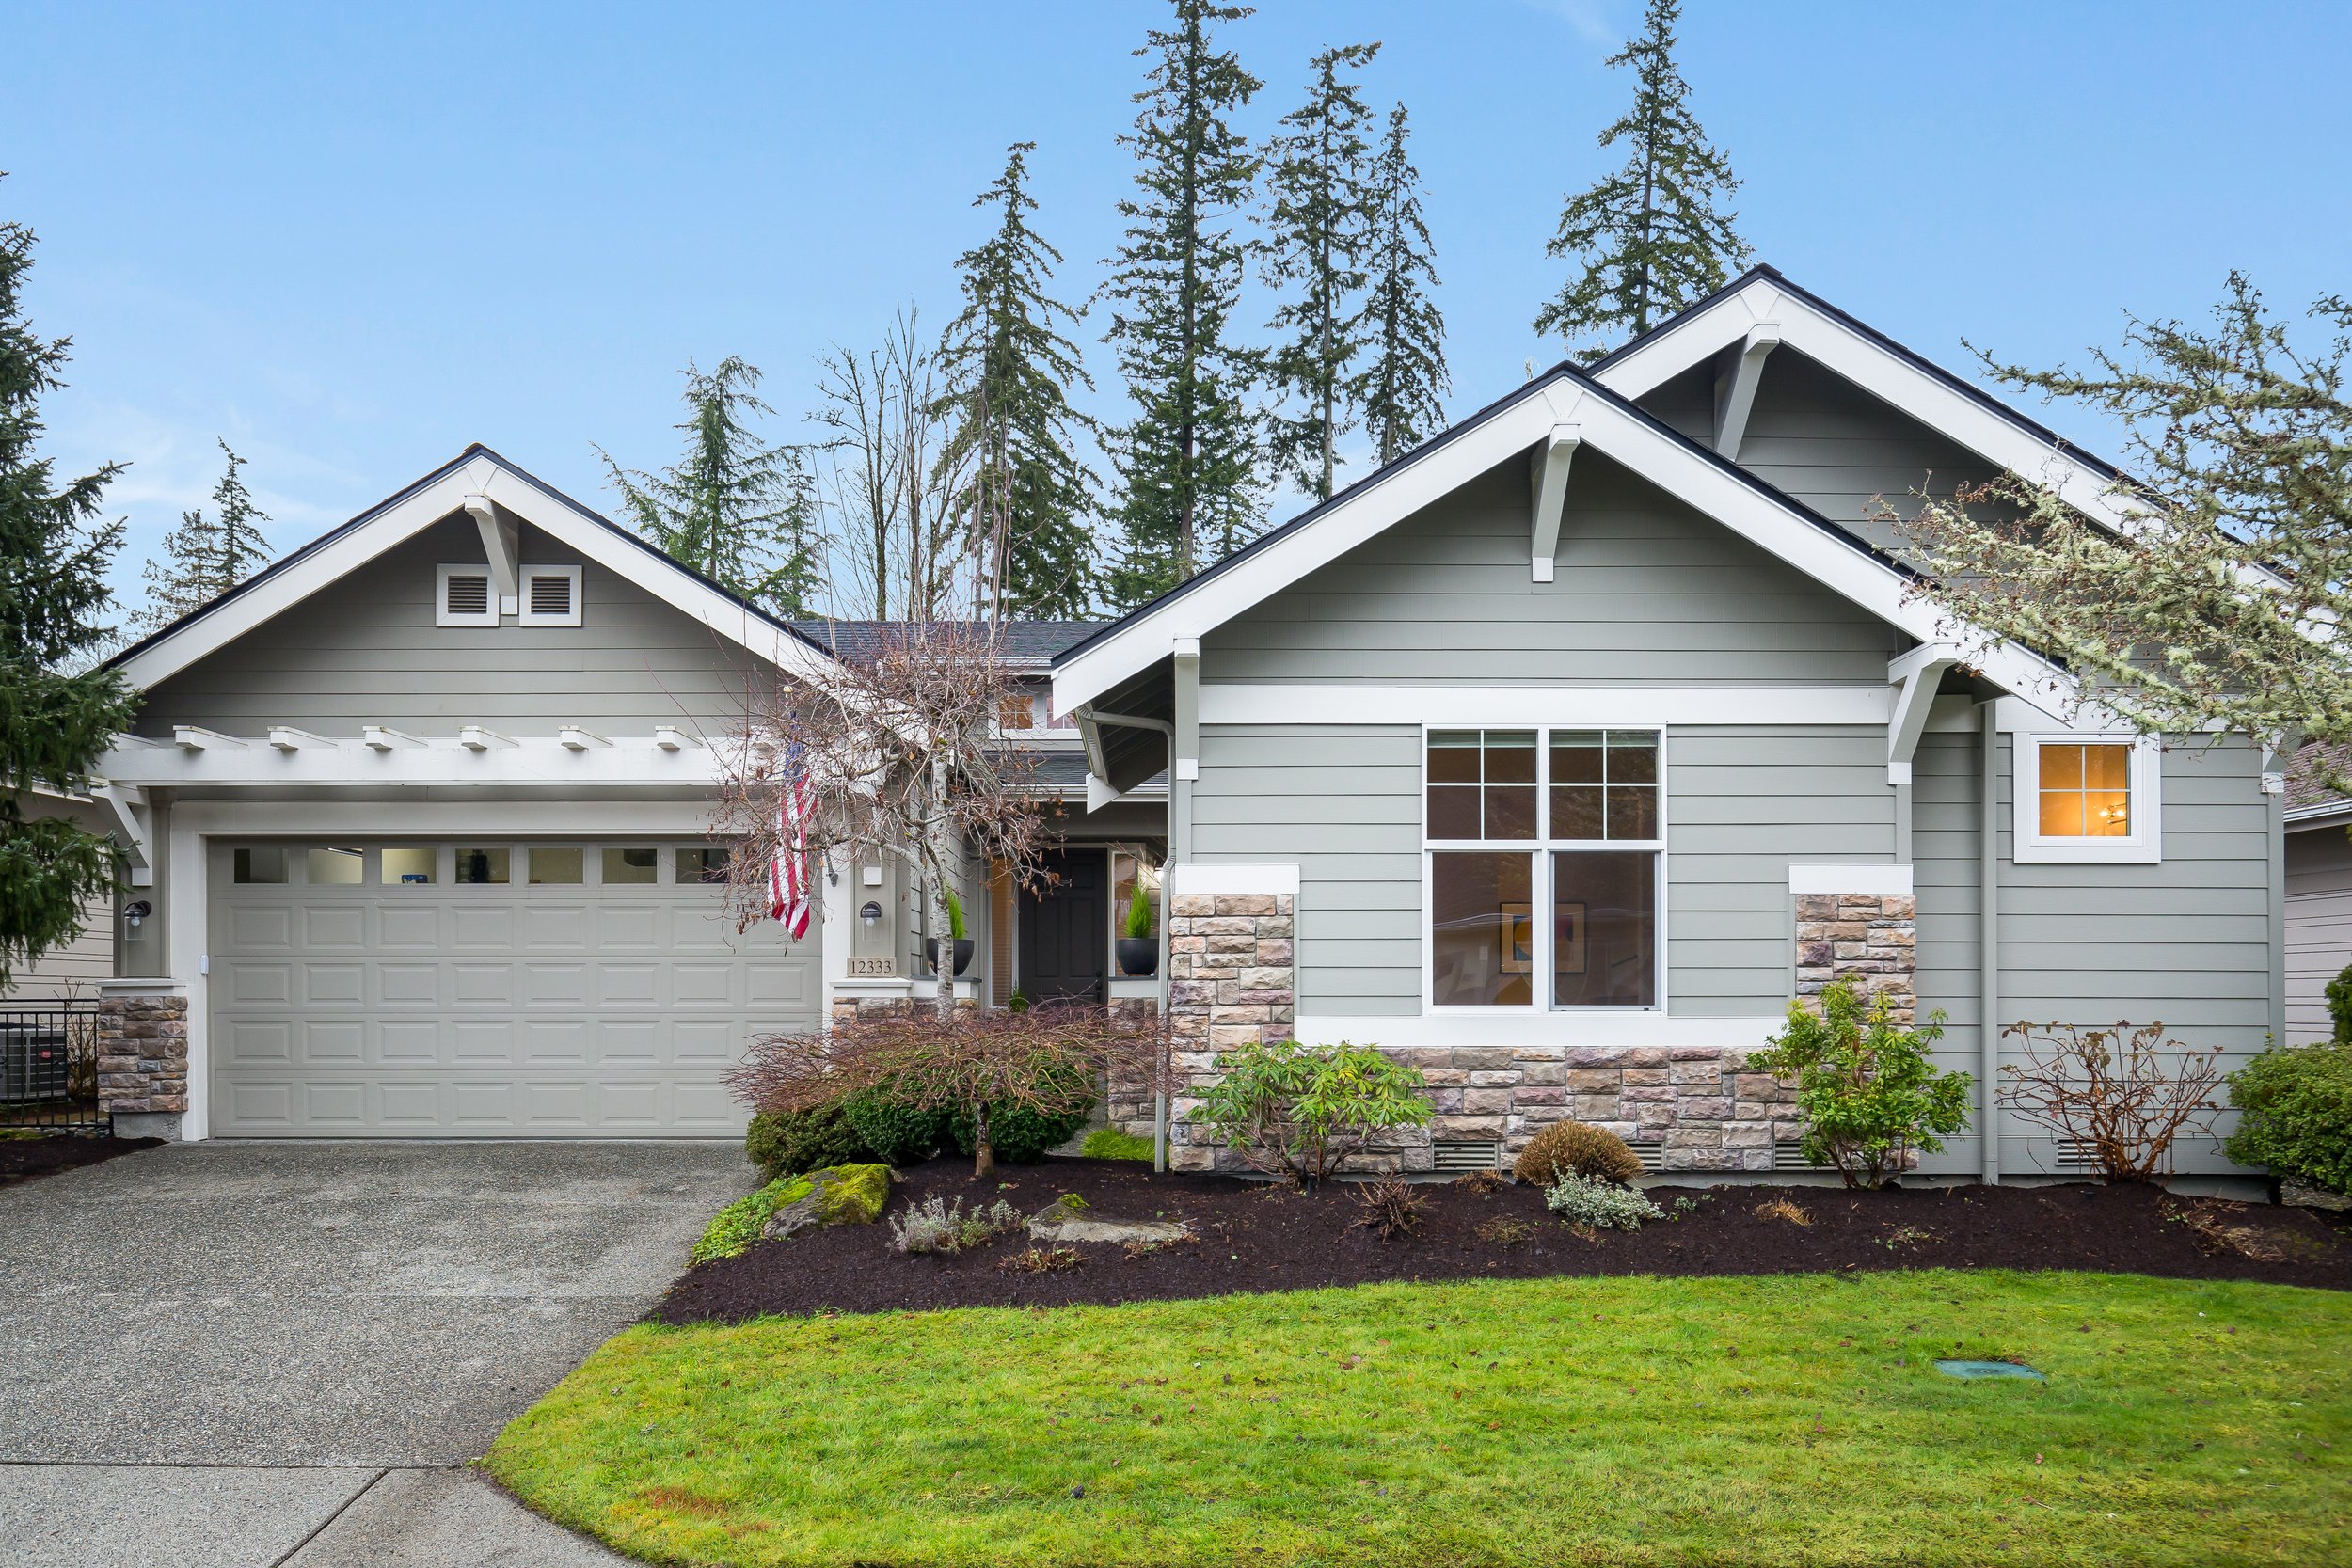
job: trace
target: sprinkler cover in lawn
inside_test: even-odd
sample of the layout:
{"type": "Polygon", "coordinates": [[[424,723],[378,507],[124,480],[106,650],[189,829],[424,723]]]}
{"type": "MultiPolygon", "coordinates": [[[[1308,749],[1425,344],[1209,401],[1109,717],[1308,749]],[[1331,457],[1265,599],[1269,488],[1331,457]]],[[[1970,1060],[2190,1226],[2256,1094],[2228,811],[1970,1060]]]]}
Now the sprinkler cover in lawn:
{"type": "Polygon", "coordinates": [[[2006,1378],[2045,1381],[2047,1375],[2020,1363],[2002,1361],[1939,1359],[1934,1364],[1937,1370],[1947,1376],[1966,1380],[2006,1378]]]}

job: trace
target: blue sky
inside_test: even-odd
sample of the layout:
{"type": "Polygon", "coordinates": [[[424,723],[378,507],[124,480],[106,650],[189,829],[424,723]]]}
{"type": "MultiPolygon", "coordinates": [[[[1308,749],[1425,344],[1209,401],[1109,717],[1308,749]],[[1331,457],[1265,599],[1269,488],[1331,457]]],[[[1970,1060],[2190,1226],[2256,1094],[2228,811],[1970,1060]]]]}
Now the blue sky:
{"type": "MultiPolygon", "coordinates": [[[[1165,6],[1134,2],[707,6],[114,6],[4,0],[0,19],[10,88],[0,103],[0,210],[40,232],[29,300],[37,328],[75,339],[71,388],[46,404],[52,451],[68,468],[130,460],[112,502],[132,523],[123,584],[183,508],[209,495],[223,436],[246,456],[279,550],[300,544],[480,439],[599,509],[611,506],[592,442],[646,467],[672,457],[680,367],[738,353],[768,372],[767,393],[788,417],[807,408],[818,354],[873,343],[902,302],[943,325],[954,311],[951,262],[985,222],[969,205],[1015,139],[1034,139],[1040,229],[1067,254],[1061,292],[1082,298],[1101,280],[1132,166],[1112,139],[1132,119],[1136,45],[1165,6]]],[[[1762,259],[1920,351],[1964,370],[1963,338],[2010,358],[2048,363],[2116,337],[2122,312],[2201,313],[2238,266],[2286,307],[2352,287],[2343,74],[2352,56],[2352,5],[2063,3],[1911,5],[1687,0],[1681,56],[1702,122],[1743,179],[1740,227],[1762,259]]],[[[1367,95],[1409,105],[1443,282],[1458,415],[1561,356],[1528,328],[1562,267],[1542,254],[1564,196],[1613,164],[1594,144],[1630,89],[1600,63],[1638,18],[1638,0],[1275,1],[1225,35],[1268,85],[1244,123],[1261,135],[1299,96],[1310,54],[1329,42],[1382,40],[1367,95]]],[[[1096,321],[1087,335],[1101,414],[1117,418],[1120,389],[1096,321]]],[[[2099,450],[2113,435],[2072,408],[2045,419],[2099,450]]]]}

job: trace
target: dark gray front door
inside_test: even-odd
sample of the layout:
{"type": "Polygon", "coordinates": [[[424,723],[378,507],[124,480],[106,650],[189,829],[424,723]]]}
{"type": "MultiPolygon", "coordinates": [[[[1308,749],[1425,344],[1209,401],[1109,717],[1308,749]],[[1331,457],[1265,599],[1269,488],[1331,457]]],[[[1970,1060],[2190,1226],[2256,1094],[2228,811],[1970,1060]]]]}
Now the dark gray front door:
{"type": "Polygon", "coordinates": [[[1106,993],[1107,922],[1107,856],[1103,850],[1072,850],[1047,857],[1045,867],[1058,878],[1051,885],[1022,893],[1019,987],[1031,1003],[1065,999],[1103,1002],[1106,993]]]}

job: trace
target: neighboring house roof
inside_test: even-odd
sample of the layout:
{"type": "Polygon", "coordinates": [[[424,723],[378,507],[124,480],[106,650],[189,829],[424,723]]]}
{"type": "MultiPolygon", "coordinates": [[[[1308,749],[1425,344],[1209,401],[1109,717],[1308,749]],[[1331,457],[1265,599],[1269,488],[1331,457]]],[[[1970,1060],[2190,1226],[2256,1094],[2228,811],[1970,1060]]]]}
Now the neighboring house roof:
{"type": "Polygon", "coordinates": [[[640,586],[787,673],[814,673],[827,662],[825,651],[792,626],[582,505],[478,442],[444,465],[199,608],[128,647],[107,661],[137,688],[152,687],[464,507],[469,498],[482,498],[640,586]]]}
{"type": "MultiPolygon", "coordinates": [[[[1042,667],[1056,655],[1082,641],[1106,623],[1093,620],[1008,620],[997,623],[1000,641],[1007,664],[1042,667]]],[[[848,662],[859,662],[871,657],[885,640],[910,624],[902,621],[800,619],[789,623],[796,632],[848,662]]]]}
{"type": "Polygon", "coordinates": [[[2325,747],[2315,743],[2300,749],[2286,778],[2285,811],[2289,820],[2303,822],[2328,820],[2340,816],[2352,816],[2352,797],[2327,789],[2318,779],[2319,764],[2325,758],[2338,774],[2352,774],[2352,741],[2325,747]]]}
{"type": "MultiPolygon", "coordinates": [[[[1056,710],[1069,712],[1168,657],[1175,643],[1197,638],[1496,466],[1542,444],[1572,440],[1593,448],[1923,642],[1950,640],[1947,617],[1913,594],[1912,569],[1852,532],[1644,410],[1628,396],[1572,365],[1561,364],[1407,454],[1061,653],[1054,660],[1056,710]]],[[[1977,660],[1995,685],[2058,714],[2073,684],[2058,668],[2013,643],[1992,643],[1977,660]]]]}

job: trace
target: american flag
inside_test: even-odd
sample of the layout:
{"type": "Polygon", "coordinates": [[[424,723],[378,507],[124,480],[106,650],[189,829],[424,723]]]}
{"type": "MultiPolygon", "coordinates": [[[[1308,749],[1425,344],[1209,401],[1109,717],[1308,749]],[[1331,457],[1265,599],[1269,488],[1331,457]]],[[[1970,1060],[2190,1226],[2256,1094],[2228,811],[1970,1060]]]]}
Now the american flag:
{"type": "Polygon", "coordinates": [[[796,941],[805,937],[811,921],[813,900],[806,847],[806,824],[811,809],[811,791],[801,747],[795,744],[787,751],[783,787],[779,794],[777,851],[770,868],[771,917],[784,924],[788,935],[796,941]]]}

